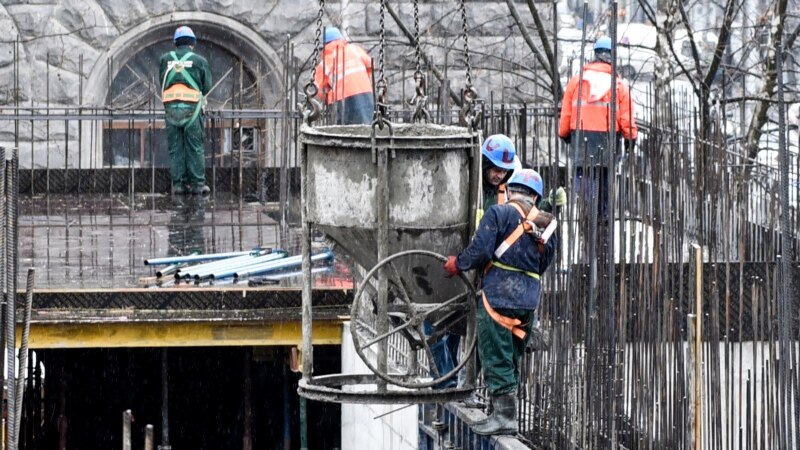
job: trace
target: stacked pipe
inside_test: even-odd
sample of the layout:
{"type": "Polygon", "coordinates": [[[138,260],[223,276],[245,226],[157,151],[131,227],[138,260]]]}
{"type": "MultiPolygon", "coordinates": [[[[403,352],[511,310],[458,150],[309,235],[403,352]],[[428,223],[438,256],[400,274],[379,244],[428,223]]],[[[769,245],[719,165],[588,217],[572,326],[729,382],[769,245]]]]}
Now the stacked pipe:
{"type": "MultiPolygon", "coordinates": [[[[251,251],[208,254],[194,254],[190,255],[159,258],[153,258],[145,260],[145,265],[167,265],[168,267],[157,272],[157,277],[162,278],[171,274],[176,281],[184,280],[199,283],[206,280],[216,281],[228,278],[238,279],[299,267],[302,261],[301,256],[288,257],[287,252],[280,250],[256,249],[251,251]],[[187,265],[193,262],[202,262],[201,264],[187,265]]],[[[313,261],[328,261],[334,259],[331,251],[325,250],[314,256],[313,261]]]]}

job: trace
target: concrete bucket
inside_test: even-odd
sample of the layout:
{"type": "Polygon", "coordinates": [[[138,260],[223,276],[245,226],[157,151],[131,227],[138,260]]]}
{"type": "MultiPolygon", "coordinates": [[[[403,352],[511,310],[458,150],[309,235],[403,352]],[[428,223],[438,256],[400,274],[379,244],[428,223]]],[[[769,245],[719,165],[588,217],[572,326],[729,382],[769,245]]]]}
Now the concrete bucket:
{"type": "Polygon", "coordinates": [[[462,387],[454,386],[457,373],[462,368],[470,369],[475,341],[475,291],[467,277],[446,278],[442,266],[444,255],[454,254],[467,245],[473,227],[478,194],[479,138],[465,128],[425,124],[386,124],[383,130],[370,125],[302,127],[300,136],[304,235],[312,225],[325,233],[335,244],[336,254],[345,254],[356,273],[368,272],[359,283],[351,310],[350,327],[356,352],[373,373],[362,375],[304,376],[300,388],[301,396],[328,401],[381,403],[448,401],[462,398],[473,389],[474,373],[462,387]],[[463,335],[461,345],[466,355],[453,366],[433,363],[442,358],[442,337],[451,334],[463,335]]]}

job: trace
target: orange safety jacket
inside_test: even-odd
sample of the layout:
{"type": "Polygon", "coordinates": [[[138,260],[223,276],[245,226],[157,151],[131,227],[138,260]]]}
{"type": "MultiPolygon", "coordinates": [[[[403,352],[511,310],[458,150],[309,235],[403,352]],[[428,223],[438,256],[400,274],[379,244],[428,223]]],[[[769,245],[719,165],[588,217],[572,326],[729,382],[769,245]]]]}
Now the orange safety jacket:
{"type": "MultiPolygon", "coordinates": [[[[611,65],[603,62],[593,62],[585,65],[582,78],[580,119],[581,123],[580,129],[585,131],[602,132],[608,132],[610,128],[611,80],[611,65]]],[[[616,78],[617,94],[616,130],[626,139],[635,140],[638,133],[633,111],[633,106],[628,85],[624,80],[616,78]]],[[[571,132],[578,129],[578,90],[581,79],[581,75],[576,75],[570,80],[565,89],[562,101],[559,129],[559,136],[566,139],[571,132]]]]}
{"type": "Polygon", "coordinates": [[[372,60],[365,50],[358,46],[350,43],[343,39],[338,39],[325,45],[322,60],[317,66],[315,72],[315,83],[319,91],[319,96],[325,100],[328,105],[355,95],[372,92],[371,76],[372,72],[372,60]]]}

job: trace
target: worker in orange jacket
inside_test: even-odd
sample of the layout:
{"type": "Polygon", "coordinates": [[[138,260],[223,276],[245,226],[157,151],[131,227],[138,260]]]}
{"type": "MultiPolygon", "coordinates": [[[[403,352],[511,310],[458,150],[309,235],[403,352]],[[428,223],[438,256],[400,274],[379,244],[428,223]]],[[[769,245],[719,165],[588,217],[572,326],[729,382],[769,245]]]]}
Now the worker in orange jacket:
{"type": "Polygon", "coordinates": [[[315,72],[315,81],[320,97],[328,106],[328,110],[334,124],[368,124],[372,122],[374,105],[371,77],[372,71],[372,59],[366,51],[357,45],[349,43],[344,37],[339,29],[335,27],[326,27],[324,34],[324,47],[322,60],[317,66],[315,72]]]}
{"type": "MultiPolygon", "coordinates": [[[[608,211],[608,194],[607,151],[609,147],[610,137],[612,78],[612,40],[606,36],[597,40],[594,46],[595,60],[584,67],[583,73],[575,76],[567,84],[562,101],[559,129],[559,136],[571,146],[571,156],[575,174],[575,190],[584,203],[588,212],[593,195],[598,195],[598,216],[601,223],[607,223],[608,211]],[[581,130],[581,142],[577,142],[577,130],[581,130]]],[[[638,134],[629,87],[624,80],[616,78],[616,132],[625,139],[625,148],[632,150],[638,134]]],[[[619,152],[619,142],[615,142],[615,152],[619,152]]]]}

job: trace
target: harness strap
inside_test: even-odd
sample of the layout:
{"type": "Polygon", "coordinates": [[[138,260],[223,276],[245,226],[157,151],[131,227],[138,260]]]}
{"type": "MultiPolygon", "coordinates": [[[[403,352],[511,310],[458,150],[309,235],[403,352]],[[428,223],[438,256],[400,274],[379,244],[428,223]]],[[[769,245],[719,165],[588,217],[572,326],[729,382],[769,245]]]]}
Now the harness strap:
{"type": "Polygon", "coordinates": [[[501,326],[509,330],[515,336],[522,340],[524,340],[527,334],[523,327],[528,324],[523,324],[520,319],[507,317],[500,314],[491,307],[485,294],[486,293],[482,293],[483,305],[485,310],[492,319],[501,326]]]}
{"type": "Polygon", "coordinates": [[[523,270],[506,264],[504,264],[498,261],[490,261],[487,265],[485,272],[489,272],[488,271],[491,266],[499,267],[498,268],[514,272],[518,272],[523,273],[528,276],[536,280],[540,280],[540,275],[534,272],[528,271],[523,270]]]}
{"type": "Polygon", "coordinates": [[[513,202],[509,202],[508,204],[514,207],[524,219],[524,222],[520,223],[495,251],[494,255],[497,260],[526,232],[531,231],[534,223],[534,221],[539,212],[539,210],[534,205],[526,216],[521,206],[513,202]]]}
{"type": "MultiPolygon", "coordinates": [[[[179,100],[178,98],[167,99],[168,95],[167,91],[165,89],[166,85],[172,81],[178,72],[175,68],[178,64],[183,65],[194,53],[190,51],[188,52],[179,59],[175,51],[171,51],[170,55],[176,63],[167,69],[162,84],[162,100],[172,101],[179,100]]],[[[203,96],[202,91],[197,83],[188,71],[182,69],[180,72],[184,79],[194,91],[197,91],[196,104],[195,110],[192,116],[186,125],[193,123],[199,116],[202,110],[203,103],[202,100],[203,96]]],[[[187,99],[187,101],[193,101],[187,99]]]]}

